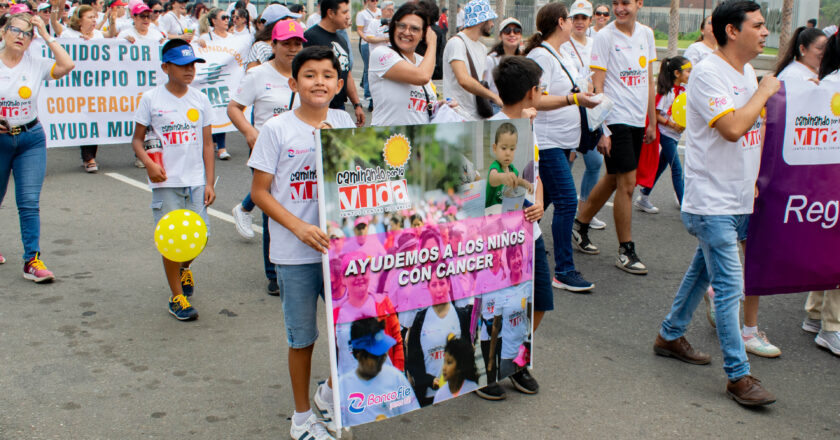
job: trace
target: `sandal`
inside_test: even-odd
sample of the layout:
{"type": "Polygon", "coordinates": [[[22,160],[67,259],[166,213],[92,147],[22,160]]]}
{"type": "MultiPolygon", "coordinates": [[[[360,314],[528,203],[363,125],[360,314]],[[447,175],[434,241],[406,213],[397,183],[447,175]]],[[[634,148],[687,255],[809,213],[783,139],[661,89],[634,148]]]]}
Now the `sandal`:
{"type": "Polygon", "coordinates": [[[92,161],[84,163],[84,167],[86,172],[89,173],[94,173],[98,171],[98,167],[97,163],[93,160],[92,161]]]}

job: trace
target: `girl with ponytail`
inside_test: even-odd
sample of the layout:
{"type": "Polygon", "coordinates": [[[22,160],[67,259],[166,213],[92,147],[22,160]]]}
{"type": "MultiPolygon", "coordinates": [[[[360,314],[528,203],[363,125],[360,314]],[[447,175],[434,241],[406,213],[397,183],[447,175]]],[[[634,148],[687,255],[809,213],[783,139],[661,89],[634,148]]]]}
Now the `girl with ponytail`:
{"type": "MultiPolygon", "coordinates": [[[[655,176],[654,185],[664,171],[666,167],[670,166],[673,186],[678,203],[681,205],[684,191],[683,173],[677,150],[680,137],[685,128],[677,124],[671,117],[671,108],[676,97],[685,91],[685,85],[689,78],[692,66],[687,58],[680,56],[676,56],[662,60],[657,82],[657,87],[655,100],[657,113],[657,119],[660,136],[660,150],[659,165],[655,176]]],[[[655,213],[659,210],[650,202],[649,196],[654,186],[650,188],[641,187],[641,196],[634,202],[640,210],[650,213],[655,213]]]]}
{"type": "MultiPolygon", "coordinates": [[[[224,10],[214,7],[201,17],[199,21],[199,45],[203,47],[212,42],[219,43],[232,36],[228,31],[230,17],[224,10]]],[[[226,137],[225,133],[216,133],[211,136],[219,159],[224,160],[229,160],[231,156],[226,150],[226,137]]]]}
{"type": "Polygon", "coordinates": [[[838,33],[834,33],[827,41],[823,57],[819,69],[819,80],[821,81],[828,76],[838,79],[840,79],[840,51],[840,37],[838,37],[838,33]]]}
{"type": "Polygon", "coordinates": [[[817,78],[820,66],[828,39],[820,29],[807,28],[803,26],[796,29],[784,53],[779,59],[775,74],[780,81],[799,81],[817,78]]]}

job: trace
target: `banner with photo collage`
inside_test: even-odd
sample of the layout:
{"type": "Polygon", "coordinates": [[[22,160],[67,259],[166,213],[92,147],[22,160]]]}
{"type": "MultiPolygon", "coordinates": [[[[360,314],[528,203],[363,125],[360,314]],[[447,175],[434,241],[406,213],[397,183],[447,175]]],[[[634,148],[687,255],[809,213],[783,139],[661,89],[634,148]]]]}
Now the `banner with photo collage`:
{"type": "MultiPolygon", "coordinates": [[[[529,121],[513,120],[403,126],[321,130],[319,152],[324,162],[317,172],[321,225],[330,234],[330,248],[324,262],[333,387],[339,425],[348,427],[389,418],[470,393],[492,381],[502,379],[531,363],[531,344],[534,253],[534,224],[527,221],[522,210],[533,201],[535,182],[535,150],[529,121]],[[489,184],[490,168],[516,174],[505,174],[509,186],[489,184]]],[[[311,187],[305,181],[295,182],[302,192],[311,187]]]]}

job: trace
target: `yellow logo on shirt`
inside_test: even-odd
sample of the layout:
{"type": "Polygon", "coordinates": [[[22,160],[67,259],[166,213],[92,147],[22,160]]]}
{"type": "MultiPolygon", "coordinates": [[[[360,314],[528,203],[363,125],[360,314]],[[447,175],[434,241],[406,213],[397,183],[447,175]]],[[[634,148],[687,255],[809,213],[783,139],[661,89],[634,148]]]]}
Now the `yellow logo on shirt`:
{"type": "Polygon", "coordinates": [[[639,59],[639,63],[642,68],[645,68],[647,63],[647,60],[645,56],[641,56],[639,59]]]}
{"type": "Polygon", "coordinates": [[[188,119],[192,122],[197,122],[199,118],[199,112],[198,110],[194,108],[190,108],[187,112],[186,114],[188,119]]]}
{"type": "Polygon", "coordinates": [[[410,157],[411,147],[407,138],[401,134],[395,134],[386,141],[383,150],[383,158],[388,165],[394,168],[399,168],[405,166],[410,157]]]}
{"type": "Polygon", "coordinates": [[[26,86],[21,86],[18,91],[19,95],[22,99],[28,99],[32,96],[32,92],[30,88],[26,86]]]}
{"type": "Polygon", "coordinates": [[[527,304],[527,300],[526,298],[522,298],[521,303],[521,308],[524,309],[525,309],[527,304]]]}
{"type": "Polygon", "coordinates": [[[834,93],[834,94],[831,100],[830,106],[832,113],[836,116],[840,116],[840,93],[834,93]]]}

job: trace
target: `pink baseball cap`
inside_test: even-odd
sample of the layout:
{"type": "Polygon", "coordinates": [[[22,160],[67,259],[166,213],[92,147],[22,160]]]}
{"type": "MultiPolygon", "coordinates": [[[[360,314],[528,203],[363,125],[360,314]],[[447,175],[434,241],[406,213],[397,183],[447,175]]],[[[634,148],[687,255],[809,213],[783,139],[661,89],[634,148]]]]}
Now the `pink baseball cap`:
{"type": "Polygon", "coordinates": [[[276,23],[272,31],[272,40],[282,41],[297,37],[301,39],[305,42],[307,41],[304,37],[304,31],[302,25],[298,22],[294,20],[281,20],[276,23]]]}
{"type": "Polygon", "coordinates": [[[26,3],[21,3],[19,4],[15,4],[10,7],[9,14],[13,15],[21,13],[28,13],[31,11],[26,3]]]}
{"type": "Polygon", "coordinates": [[[151,9],[145,3],[141,2],[138,3],[133,5],[130,10],[131,14],[136,16],[146,11],[150,11],[151,9]]]}

